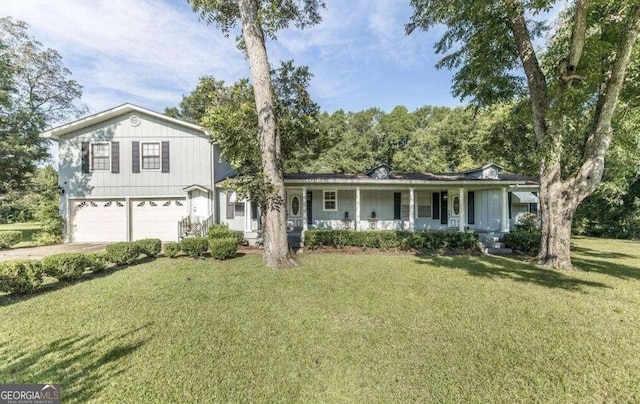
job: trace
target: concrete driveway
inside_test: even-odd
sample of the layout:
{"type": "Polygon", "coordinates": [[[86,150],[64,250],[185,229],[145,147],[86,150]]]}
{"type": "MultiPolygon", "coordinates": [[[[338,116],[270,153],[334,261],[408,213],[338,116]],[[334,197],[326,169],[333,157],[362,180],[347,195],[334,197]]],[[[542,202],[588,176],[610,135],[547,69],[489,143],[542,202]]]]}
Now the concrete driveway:
{"type": "Polygon", "coordinates": [[[15,259],[39,259],[49,255],[60,253],[73,252],[86,253],[103,251],[108,243],[66,243],[55,245],[38,247],[18,248],[4,250],[0,250],[0,261],[5,261],[15,259]]]}

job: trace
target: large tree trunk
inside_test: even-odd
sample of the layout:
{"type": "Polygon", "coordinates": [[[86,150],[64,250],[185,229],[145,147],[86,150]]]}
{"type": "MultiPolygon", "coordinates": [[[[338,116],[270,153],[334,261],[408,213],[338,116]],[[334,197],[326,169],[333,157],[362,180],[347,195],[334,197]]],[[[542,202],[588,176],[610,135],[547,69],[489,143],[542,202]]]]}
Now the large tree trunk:
{"type": "Polygon", "coordinates": [[[277,131],[272,86],[269,66],[263,33],[257,20],[257,6],[254,0],[238,0],[242,26],[243,37],[249,61],[253,84],[258,115],[259,139],[262,158],[263,172],[265,183],[272,187],[271,195],[266,202],[266,210],[264,214],[263,232],[264,244],[263,260],[268,267],[275,268],[294,266],[297,262],[291,257],[287,239],[285,197],[280,139],[277,131]]]}

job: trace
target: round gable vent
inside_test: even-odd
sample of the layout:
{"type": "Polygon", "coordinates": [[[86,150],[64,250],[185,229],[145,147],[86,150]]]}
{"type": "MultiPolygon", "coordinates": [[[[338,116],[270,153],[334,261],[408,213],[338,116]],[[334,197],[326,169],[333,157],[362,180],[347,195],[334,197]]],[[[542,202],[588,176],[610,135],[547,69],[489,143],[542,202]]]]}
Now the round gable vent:
{"type": "Polygon", "coordinates": [[[130,117],[130,122],[131,126],[135,127],[139,126],[141,121],[139,117],[135,115],[130,117]]]}

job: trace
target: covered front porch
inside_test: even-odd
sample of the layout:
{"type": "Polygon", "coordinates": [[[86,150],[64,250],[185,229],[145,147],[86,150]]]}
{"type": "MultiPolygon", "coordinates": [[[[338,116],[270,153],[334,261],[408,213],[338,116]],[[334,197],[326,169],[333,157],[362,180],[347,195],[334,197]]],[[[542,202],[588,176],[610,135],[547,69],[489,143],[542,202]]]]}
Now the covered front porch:
{"type": "Polygon", "coordinates": [[[308,229],[385,230],[425,231],[436,230],[499,232],[505,233],[510,231],[511,198],[508,185],[498,188],[423,186],[405,188],[396,186],[381,187],[377,186],[335,186],[331,187],[317,186],[287,187],[287,218],[290,231],[302,232],[308,229]]]}

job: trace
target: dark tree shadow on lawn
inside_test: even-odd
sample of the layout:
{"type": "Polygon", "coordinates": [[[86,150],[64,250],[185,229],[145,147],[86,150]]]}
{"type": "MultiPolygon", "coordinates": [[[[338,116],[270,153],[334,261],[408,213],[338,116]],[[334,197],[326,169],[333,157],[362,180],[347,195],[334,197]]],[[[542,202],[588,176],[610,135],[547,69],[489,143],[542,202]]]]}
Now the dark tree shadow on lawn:
{"type": "Polygon", "coordinates": [[[573,257],[572,262],[575,267],[585,272],[595,272],[615,277],[621,279],[629,280],[630,279],[640,280],[640,268],[618,263],[613,263],[609,261],[585,258],[581,257],[573,257]]]}
{"type": "Polygon", "coordinates": [[[148,341],[139,335],[142,330],[152,324],[149,323],[116,336],[105,335],[99,336],[84,335],[61,338],[35,349],[30,347],[17,350],[15,345],[4,341],[0,344],[0,383],[44,383],[61,384],[61,402],[86,402],[96,398],[103,389],[112,382],[113,378],[126,370],[120,360],[134,352],[148,341]]]}
{"type": "Polygon", "coordinates": [[[484,278],[494,278],[512,280],[516,282],[523,282],[551,288],[556,288],[571,291],[585,291],[585,287],[609,288],[609,286],[603,283],[583,280],[573,277],[571,273],[552,270],[547,270],[522,260],[497,256],[484,256],[480,257],[460,256],[451,257],[435,256],[419,256],[417,262],[435,266],[467,271],[472,276],[484,278]]]}
{"type": "Polygon", "coordinates": [[[571,247],[571,251],[578,254],[596,258],[613,259],[634,258],[638,258],[634,256],[627,254],[615,252],[595,250],[584,247],[579,247],[572,244],[571,247]]]}

